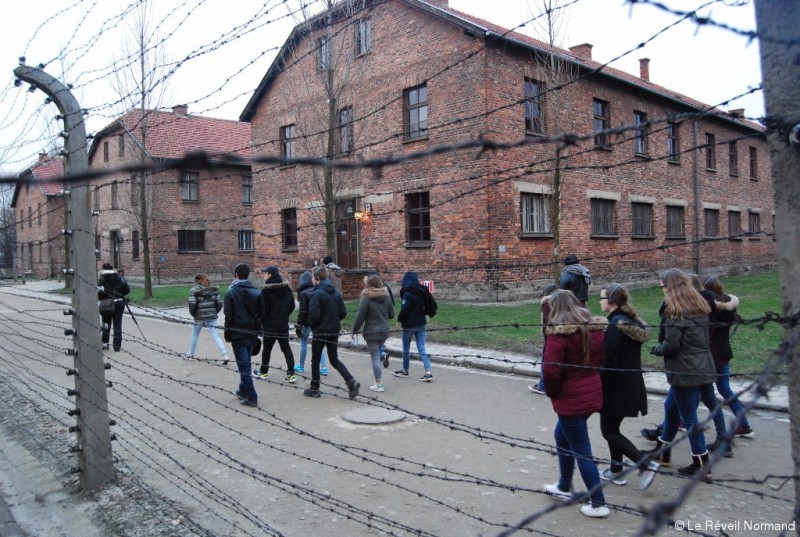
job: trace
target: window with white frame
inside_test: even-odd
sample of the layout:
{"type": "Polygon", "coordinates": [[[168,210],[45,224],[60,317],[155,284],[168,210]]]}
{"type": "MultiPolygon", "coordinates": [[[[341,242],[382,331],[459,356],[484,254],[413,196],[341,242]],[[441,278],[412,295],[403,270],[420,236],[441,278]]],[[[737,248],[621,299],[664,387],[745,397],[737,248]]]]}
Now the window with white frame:
{"type": "Polygon", "coordinates": [[[199,201],[199,172],[183,172],[181,179],[182,195],[182,201],[187,202],[195,202],[199,201]]]}
{"type": "Polygon", "coordinates": [[[520,198],[521,232],[524,234],[551,234],[550,217],[551,196],[545,194],[529,193],[521,193],[520,198]]]}

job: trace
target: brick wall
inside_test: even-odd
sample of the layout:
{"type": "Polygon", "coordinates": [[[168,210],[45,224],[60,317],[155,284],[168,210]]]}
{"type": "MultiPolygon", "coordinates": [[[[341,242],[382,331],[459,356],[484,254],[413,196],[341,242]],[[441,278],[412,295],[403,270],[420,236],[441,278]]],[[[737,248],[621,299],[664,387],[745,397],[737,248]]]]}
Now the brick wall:
{"type": "MultiPolygon", "coordinates": [[[[667,162],[665,122],[657,123],[647,135],[648,152],[636,156],[632,131],[610,136],[610,149],[593,149],[593,98],[608,101],[612,128],[633,124],[633,110],[644,111],[650,120],[693,111],[692,107],[605,77],[595,76],[569,85],[545,99],[545,134],[575,133],[589,138],[562,151],[561,242],[556,254],[552,237],[521,238],[520,193],[551,186],[554,174],[555,144],[538,144],[480,153],[475,148],[419,158],[375,170],[337,171],[335,187],[345,197],[357,197],[374,208],[370,221],[359,226],[359,269],[378,268],[390,283],[397,283],[405,270],[418,270],[421,278],[434,280],[440,297],[473,300],[529,298],[562,268],[556,260],[575,253],[591,267],[597,283],[616,279],[631,283],[654,279],[657,270],[675,266],[692,270],[699,255],[701,271],[729,272],[761,269],[772,266],[774,242],[766,236],[683,245],[695,239],[695,206],[700,208],[700,239],[704,238],[704,207],[719,208],[719,240],[728,235],[727,213],[741,210],[743,232],[747,231],[748,211],[759,212],[762,231],[772,231],[772,196],[767,145],[757,131],[732,119],[703,118],[696,123],[701,143],[706,132],[713,132],[718,143],[716,170],[705,169],[705,149],[692,151],[694,123],[690,120],[679,125],[680,160],[667,162]],[[423,191],[430,192],[432,245],[422,248],[409,247],[406,236],[405,195],[423,191]],[[592,234],[591,199],[614,199],[617,235],[606,237],[592,234]],[[645,239],[632,237],[632,202],[651,202],[654,235],[645,239]],[[684,239],[666,238],[666,208],[670,203],[684,207],[684,239]],[[728,141],[737,139],[739,174],[732,174],[728,166],[728,141]],[[748,162],[750,145],[757,149],[758,180],[750,180],[748,162]],[[698,159],[697,178],[699,197],[695,196],[694,159],[698,159]]],[[[515,142],[525,138],[522,99],[524,76],[545,81],[547,74],[528,52],[504,46],[482,48],[484,41],[466,36],[463,30],[404,3],[380,3],[371,12],[373,44],[371,53],[340,64],[335,72],[351,74],[339,105],[352,106],[356,117],[355,138],[359,159],[395,156],[484,137],[496,141],[515,142]],[[403,138],[403,90],[428,83],[430,136],[410,143],[403,138]]],[[[255,166],[255,195],[260,202],[254,225],[266,234],[256,241],[257,256],[278,260],[282,266],[300,269],[326,253],[317,184],[322,170],[305,167],[255,166]],[[280,209],[294,206],[298,211],[299,249],[288,252],[280,244],[280,209]]],[[[300,42],[286,61],[287,68],[273,78],[252,119],[254,156],[280,155],[279,130],[293,123],[303,138],[297,149],[298,156],[324,156],[325,138],[321,131],[328,110],[311,37],[300,42]]],[[[346,41],[333,47],[348,49],[352,44],[346,41]]],[[[351,32],[342,31],[340,39],[351,39],[351,32]]]]}

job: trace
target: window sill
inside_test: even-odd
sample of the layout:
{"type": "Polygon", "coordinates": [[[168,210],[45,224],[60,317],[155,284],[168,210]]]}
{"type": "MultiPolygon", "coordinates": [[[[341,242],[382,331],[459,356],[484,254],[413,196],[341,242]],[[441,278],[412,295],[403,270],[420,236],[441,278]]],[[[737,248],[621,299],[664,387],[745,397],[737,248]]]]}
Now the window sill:
{"type": "Polygon", "coordinates": [[[595,150],[611,152],[613,151],[612,147],[610,145],[606,144],[607,145],[595,145],[594,148],[595,150]]]}
{"type": "Polygon", "coordinates": [[[665,240],[680,240],[684,241],[686,240],[686,236],[685,235],[683,236],[665,236],[665,240]]]}
{"type": "Polygon", "coordinates": [[[728,237],[728,240],[731,241],[736,241],[740,242],[744,239],[741,237],[728,237]]]}
{"type": "Polygon", "coordinates": [[[253,202],[243,202],[242,205],[246,207],[251,207],[253,206],[253,202]]]}
{"type": "Polygon", "coordinates": [[[553,239],[553,233],[545,233],[525,232],[521,232],[517,235],[519,239],[528,239],[526,240],[534,239],[532,240],[541,239],[553,239]]]}
{"type": "Polygon", "coordinates": [[[760,241],[761,239],[761,237],[759,236],[752,236],[747,238],[749,239],[747,240],[752,241],[760,241]]]}
{"type": "Polygon", "coordinates": [[[675,165],[679,165],[681,164],[680,160],[667,160],[668,164],[675,165]]]}
{"type": "Polygon", "coordinates": [[[182,203],[185,204],[199,204],[200,202],[200,200],[190,200],[182,199],[182,203]]]}
{"type": "Polygon", "coordinates": [[[651,161],[652,157],[647,154],[643,153],[635,153],[634,155],[636,159],[641,160],[651,161]]]}
{"type": "Polygon", "coordinates": [[[590,234],[590,238],[592,239],[599,240],[617,240],[620,238],[618,234],[590,234]]]}
{"type": "Polygon", "coordinates": [[[732,172],[728,174],[732,177],[738,178],[741,175],[737,172],[732,172]]]}
{"type": "Polygon", "coordinates": [[[206,253],[206,250],[178,250],[177,253],[179,255],[191,254],[206,253]]]}
{"type": "Polygon", "coordinates": [[[751,175],[750,179],[751,181],[755,181],[754,182],[759,180],[758,177],[752,177],[751,175]]]}
{"type": "Polygon", "coordinates": [[[281,252],[298,252],[299,250],[300,249],[296,246],[291,246],[293,247],[286,247],[282,248],[281,252]]]}
{"type": "Polygon", "coordinates": [[[715,168],[706,168],[707,173],[708,172],[715,173],[717,172],[717,169],[715,168]]]}
{"type": "Polygon", "coordinates": [[[656,237],[653,235],[632,235],[631,238],[633,240],[654,240],[656,237]]]}
{"type": "Polygon", "coordinates": [[[547,135],[543,132],[532,131],[526,130],[525,132],[525,136],[528,137],[537,138],[546,136],[547,135]]]}
{"type": "Polygon", "coordinates": [[[416,242],[408,242],[404,243],[403,247],[409,249],[422,248],[431,248],[434,242],[430,241],[418,241],[416,242]]]}
{"type": "Polygon", "coordinates": [[[429,135],[420,136],[414,137],[409,137],[406,133],[406,136],[403,141],[403,144],[405,144],[417,142],[422,141],[426,141],[429,139],[429,135]]]}
{"type": "Polygon", "coordinates": [[[284,165],[280,165],[276,168],[279,170],[284,170],[294,168],[297,166],[293,164],[282,164],[284,165]]]}

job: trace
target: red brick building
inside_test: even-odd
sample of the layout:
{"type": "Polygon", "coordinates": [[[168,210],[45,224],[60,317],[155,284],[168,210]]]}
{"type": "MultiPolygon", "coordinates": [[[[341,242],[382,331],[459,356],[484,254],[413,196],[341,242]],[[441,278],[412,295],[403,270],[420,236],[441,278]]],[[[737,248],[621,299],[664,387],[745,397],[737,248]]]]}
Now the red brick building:
{"type": "Polygon", "coordinates": [[[186,106],[175,106],[172,112],[150,111],[143,116],[140,110],[131,111],[114,121],[95,136],[89,151],[90,169],[95,172],[109,170],[109,174],[94,182],[93,187],[98,262],[110,262],[116,267],[126,268],[126,276],[137,278],[143,275],[143,207],[150,239],[150,257],[153,282],[190,279],[198,271],[229,278],[236,263],[243,261],[252,263],[254,248],[252,181],[250,167],[250,127],[246,123],[189,115],[186,106]],[[141,165],[162,166],[164,171],[150,171],[145,174],[117,171],[120,167],[141,165]],[[180,162],[187,154],[205,152],[210,164],[180,162]],[[142,203],[142,180],[146,185],[142,203]]]}
{"type": "Polygon", "coordinates": [[[591,59],[591,44],[562,50],[449,8],[447,1],[396,0],[339,4],[330,20],[325,13],[295,28],[239,118],[252,124],[254,167],[254,196],[260,201],[255,221],[257,255],[289,269],[304,269],[327,253],[324,228],[326,199],[331,206],[336,235],[335,256],[355,290],[365,270],[375,268],[396,283],[404,270],[418,270],[421,279],[434,280],[442,298],[493,300],[531,296],[530,282],[547,283],[564,254],[575,254],[591,268],[596,282],[654,280],[656,270],[672,267],[724,273],[770,267],[775,253],[771,237],[773,205],[768,151],[761,126],[744,119],[740,111],[719,111],[649,81],[649,60],[642,60],[640,77],[602,66],[591,59]],[[295,163],[292,159],[330,157],[350,167],[335,168],[326,186],[324,167],[295,163]],[[554,213],[560,211],[558,248],[556,252],[554,213]],[[481,150],[482,140],[498,145],[481,150]]]}
{"type": "Polygon", "coordinates": [[[65,257],[65,241],[62,231],[65,227],[65,205],[62,193],[63,185],[56,180],[64,176],[64,166],[63,157],[41,153],[36,163],[21,172],[13,194],[11,206],[14,211],[16,224],[16,247],[14,261],[14,277],[24,277],[45,278],[60,277],[62,269],[66,268],[65,257]]]}

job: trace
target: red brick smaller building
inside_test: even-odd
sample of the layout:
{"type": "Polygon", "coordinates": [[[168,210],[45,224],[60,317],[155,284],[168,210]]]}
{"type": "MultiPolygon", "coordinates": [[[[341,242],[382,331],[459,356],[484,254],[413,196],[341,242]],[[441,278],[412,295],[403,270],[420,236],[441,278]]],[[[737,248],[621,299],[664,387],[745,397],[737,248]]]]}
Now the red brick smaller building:
{"type": "Polygon", "coordinates": [[[60,276],[66,264],[65,240],[61,230],[65,227],[65,205],[62,193],[63,185],[57,179],[64,177],[64,164],[63,157],[41,153],[36,163],[19,173],[11,204],[15,215],[16,237],[16,245],[13,268],[15,277],[50,278],[60,276]]]}
{"type": "Polygon", "coordinates": [[[252,179],[250,171],[250,127],[248,123],[190,115],[186,106],[175,106],[171,112],[150,110],[143,114],[140,110],[130,111],[101,130],[94,138],[89,153],[90,170],[109,172],[93,184],[93,205],[96,212],[95,226],[98,263],[108,261],[117,267],[124,268],[128,277],[138,278],[144,275],[144,257],[149,254],[153,283],[178,280],[185,281],[200,271],[228,279],[237,262],[253,263],[255,231],[252,222],[252,179]],[[122,167],[141,166],[154,170],[143,172],[119,171],[122,167]],[[194,161],[186,160],[186,156],[200,153],[205,156],[194,161]],[[145,233],[149,238],[149,252],[145,252],[145,233]]]}

